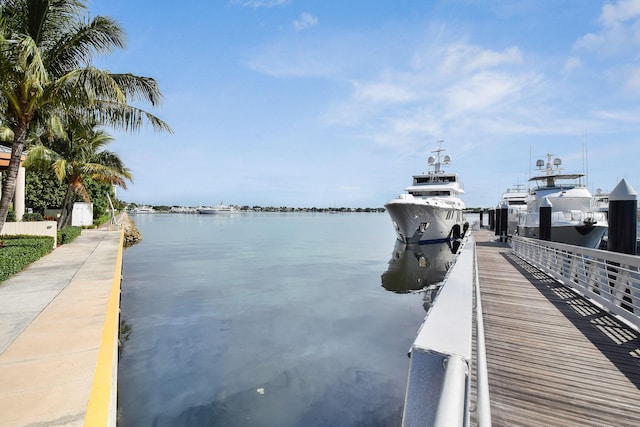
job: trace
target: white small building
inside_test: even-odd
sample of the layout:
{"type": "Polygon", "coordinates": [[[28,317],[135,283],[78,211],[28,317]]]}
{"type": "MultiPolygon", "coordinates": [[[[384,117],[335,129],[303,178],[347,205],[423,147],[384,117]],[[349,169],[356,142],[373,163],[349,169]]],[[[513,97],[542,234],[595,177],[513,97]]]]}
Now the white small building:
{"type": "Polygon", "coordinates": [[[73,206],[72,215],[71,226],[89,226],[93,224],[93,204],[84,202],[75,202],[73,206]]]}

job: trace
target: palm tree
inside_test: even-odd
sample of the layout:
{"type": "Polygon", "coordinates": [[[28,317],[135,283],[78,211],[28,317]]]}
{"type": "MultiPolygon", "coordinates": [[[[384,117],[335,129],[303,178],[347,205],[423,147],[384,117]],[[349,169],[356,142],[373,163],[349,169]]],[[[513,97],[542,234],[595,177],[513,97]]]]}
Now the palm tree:
{"type": "Polygon", "coordinates": [[[126,180],[132,180],[130,169],[126,168],[118,155],[104,148],[113,141],[112,137],[102,129],[96,128],[94,124],[81,123],[73,125],[73,129],[68,132],[65,138],[57,138],[46,145],[38,144],[31,147],[24,163],[25,168],[43,171],[52,171],[60,182],[66,182],[67,188],[57,229],[70,225],[73,204],[79,195],[87,203],[92,202],[84,183],[89,178],[126,188],[126,180]]]}
{"type": "Polygon", "coordinates": [[[0,231],[4,224],[15,190],[20,161],[25,145],[33,141],[32,135],[45,131],[50,141],[64,137],[63,123],[69,123],[72,118],[83,117],[98,124],[129,130],[137,130],[147,121],[157,130],[171,131],[168,125],[149,112],[129,105],[130,101],[149,102],[153,107],[161,101],[161,93],[154,79],[127,74],[116,74],[90,66],[93,56],[124,47],[124,32],[114,20],[100,16],[84,20],[85,0],[0,0],[0,142],[12,148],[6,183],[3,187],[0,202],[0,231]]]}

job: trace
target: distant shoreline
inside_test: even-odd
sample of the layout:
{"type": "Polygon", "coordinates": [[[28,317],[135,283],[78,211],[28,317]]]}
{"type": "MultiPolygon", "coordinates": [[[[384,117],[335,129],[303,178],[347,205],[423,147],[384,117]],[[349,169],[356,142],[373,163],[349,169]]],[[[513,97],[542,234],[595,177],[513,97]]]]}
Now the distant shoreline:
{"type": "MultiPolygon", "coordinates": [[[[318,208],[314,207],[308,208],[278,207],[264,207],[232,206],[242,213],[249,213],[253,212],[260,213],[270,213],[274,212],[279,213],[293,213],[297,212],[312,213],[382,213],[386,212],[385,208],[318,208]]],[[[140,210],[130,209],[125,212],[136,215],[157,214],[199,214],[198,207],[186,207],[172,206],[152,207],[148,206],[140,206],[140,210]]],[[[489,209],[476,208],[464,209],[464,213],[474,213],[487,212],[489,209]]],[[[217,215],[225,215],[225,213],[221,213],[217,215]]]]}
{"type": "MultiPolygon", "coordinates": [[[[294,212],[317,213],[385,213],[385,208],[314,208],[270,207],[257,207],[233,206],[241,213],[267,213],[276,212],[285,213],[294,212]]],[[[199,214],[197,207],[161,207],[165,209],[158,209],[158,207],[152,207],[146,206],[138,210],[134,209],[127,210],[127,213],[136,215],[157,214],[199,214]]],[[[225,215],[225,213],[221,213],[217,215],[225,215]]]]}

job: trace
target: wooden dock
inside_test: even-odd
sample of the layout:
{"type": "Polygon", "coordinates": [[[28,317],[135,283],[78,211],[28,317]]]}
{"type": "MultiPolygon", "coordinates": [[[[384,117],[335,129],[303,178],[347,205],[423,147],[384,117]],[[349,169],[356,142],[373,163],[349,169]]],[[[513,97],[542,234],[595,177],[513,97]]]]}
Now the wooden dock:
{"type": "Polygon", "coordinates": [[[514,256],[506,244],[493,241],[493,237],[486,229],[474,233],[477,244],[478,270],[483,307],[492,421],[494,426],[640,426],[640,341],[638,333],[602,311],[546,275],[514,256]]]}

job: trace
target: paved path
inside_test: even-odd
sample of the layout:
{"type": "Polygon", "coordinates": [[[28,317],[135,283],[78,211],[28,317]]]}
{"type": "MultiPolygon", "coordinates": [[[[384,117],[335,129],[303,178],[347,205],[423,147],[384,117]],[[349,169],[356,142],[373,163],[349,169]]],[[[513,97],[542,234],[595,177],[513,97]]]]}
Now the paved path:
{"type": "Polygon", "coordinates": [[[31,265],[24,271],[0,283],[0,426],[70,426],[83,425],[87,405],[92,388],[109,296],[112,288],[120,239],[120,231],[83,230],[82,234],[71,243],[60,247],[31,265]]]}

